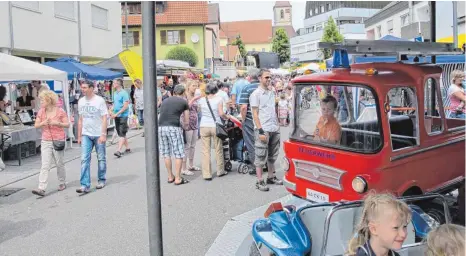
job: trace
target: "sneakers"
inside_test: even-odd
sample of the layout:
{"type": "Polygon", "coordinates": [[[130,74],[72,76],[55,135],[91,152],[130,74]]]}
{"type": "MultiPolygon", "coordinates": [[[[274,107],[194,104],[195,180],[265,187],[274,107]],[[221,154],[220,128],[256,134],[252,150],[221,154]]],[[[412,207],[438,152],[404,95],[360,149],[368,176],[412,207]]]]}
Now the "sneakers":
{"type": "Polygon", "coordinates": [[[106,184],[103,182],[99,182],[97,186],[96,185],[96,189],[100,189],[104,188],[106,184]]]}
{"type": "Polygon", "coordinates": [[[84,187],[83,186],[81,187],[77,189],[76,188],[76,192],[81,194],[84,193],[88,193],[90,192],[90,188],[84,187]]]}
{"type": "Polygon", "coordinates": [[[183,170],[181,173],[184,175],[189,176],[193,176],[194,174],[192,171],[188,170],[183,170]]]}
{"type": "Polygon", "coordinates": [[[265,191],[263,192],[269,191],[269,189],[267,185],[264,180],[260,180],[262,181],[257,181],[256,184],[256,188],[261,191],[265,191]]]}
{"type": "Polygon", "coordinates": [[[282,185],[283,185],[283,181],[279,179],[275,176],[271,178],[267,178],[267,184],[282,185]]]}

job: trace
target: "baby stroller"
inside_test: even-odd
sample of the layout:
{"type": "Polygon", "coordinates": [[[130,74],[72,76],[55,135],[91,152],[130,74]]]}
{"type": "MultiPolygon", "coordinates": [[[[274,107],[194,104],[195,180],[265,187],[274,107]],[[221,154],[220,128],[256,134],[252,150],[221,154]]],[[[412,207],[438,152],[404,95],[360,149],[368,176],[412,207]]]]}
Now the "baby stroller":
{"type": "Polygon", "coordinates": [[[225,123],[228,133],[228,137],[223,142],[223,148],[225,168],[226,171],[232,171],[232,160],[240,163],[237,168],[237,172],[245,174],[249,172],[249,163],[247,151],[244,145],[242,130],[242,126],[241,122],[237,119],[233,117],[225,123]]]}
{"type": "MultiPolygon", "coordinates": [[[[244,143],[242,129],[242,124],[237,118],[233,117],[226,122],[226,128],[228,132],[228,138],[223,141],[223,148],[225,168],[226,171],[232,171],[232,165],[231,161],[239,162],[237,169],[238,172],[244,174],[250,173],[250,165],[252,164],[249,160],[248,153],[247,149],[244,143]]],[[[267,165],[263,170],[264,172],[268,172],[267,165]]]]}

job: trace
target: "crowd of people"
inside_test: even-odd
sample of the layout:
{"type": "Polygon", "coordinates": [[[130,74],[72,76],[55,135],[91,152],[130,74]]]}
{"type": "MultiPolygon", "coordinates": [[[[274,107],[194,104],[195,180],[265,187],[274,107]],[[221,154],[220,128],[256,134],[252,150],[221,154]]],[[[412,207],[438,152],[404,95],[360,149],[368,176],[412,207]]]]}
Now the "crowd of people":
{"type": "MultiPolygon", "coordinates": [[[[218,130],[225,126],[227,121],[240,114],[241,118],[244,142],[248,152],[250,167],[249,173],[257,176],[256,187],[262,191],[269,191],[268,185],[281,185],[282,181],[276,177],[274,169],[280,147],[280,126],[286,126],[289,119],[290,110],[291,90],[288,86],[290,77],[272,76],[268,70],[251,69],[247,74],[239,73],[235,79],[226,78],[222,81],[215,79],[200,79],[189,75],[179,78],[179,83],[174,85],[173,79],[164,80],[160,76],[157,81],[158,86],[157,95],[159,108],[159,147],[160,153],[163,157],[168,173],[168,182],[177,185],[185,184],[190,181],[184,176],[191,176],[197,171],[201,171],[204,180],[211,181],[213,177],[211,165],[211,148],[214,147],[216,167],[216,177],[222,177],[228,174],[225,166],[223,144],[223,139],[218,136],[218,130]],[[200,163],[194,162],[195,146],[199,139],[202,144],[202,155],[200,163]],[[264,180],[261,173],[266,166],[269,176],[264,180]],[[175,160],[172,167],[172,156],[175,160]]],[[[134,106],[143,106],[143,97],[136,97],[136,90],[134,106]]],[[[139,89],[143,84],[135,86],[139,89]]],[[[144,119],[140,114],[139,119],[144,119]]]]}
{"type": "MultiPolygon", "coordinates": [[[[199,80],[192,77],[181,79],[179,84],[175,85],[171,79],[165,84],[162,79],[158,79],[157,101],[160,107],[158,136],[160,153],[163,157],[168,174],[167,182],[177,185],[188,184],[189,180],[185,177],[200,171],[205,181],[213,180],[211,164],[211,142],[215,148],[216,176],[223,177],[229,173],[225,170],[222,137],[218,135],[225,122],[239,114],[241,118],[244,144],[247,149],[251,166],[250,174],[257,175],[256,188],[262,191],[269,191],[269,185],[283,185],[282,181],[276,177],[275,166],[280,147],[280,126],[286,126],[290,117],[291,86],[285,78],[273,77],[267,69],[251,69],[247,76],[240,73],[235,81],[199,80]],[[196,142],[200,139],[202,144],[202,154],[200,164],[194,159],[196,142]],[[263,179],[264,168],[268,169],[267,179],[263,179]]],[[[90,172],[91,152],[95,148],[97,155],[98,177],[97,190],[106,186],[106,158],[107,116],[115,120],[117,134],[120,139],[117,151],[113,154],[118,157],[131,152],[126,135],[128,128],[128,115],[132,104],[140,122],[144,124],[143,82],[136,78],[134,94],[128,94],[123,88],[123,81],[117,78],[113,83],[116,90],[113,96],[113,105],[109,110],[104,99],[95,93],[94,83],[87,81],[80,81],[81,91],[84,96],[78,101],[79,117],[77,140],[81,145],[81,164],[80,187],[75,192],[80,193],[89,193],[91,185],[90,172]]],[[[379,255],[397,256],[408,234],[407,227],[411,220],[412,211],[406,203],[389,194],[381,194],[369,193],[364,201],[361,218],[356,228],[356,234],[349,242],[347,254],[360,256],[379,255]]],[[[58,191],[66,190],[66,174],[64,162],[64,153],[65,131],[70,125],[66,112],[59,106],[57,93],[44,88],[38,95],[41,108],[36,114],[35,127],[42,129],[41,157],[42,161],[38,188],[32,191],[35,195],[44,196],[47,187],[48,173],[55,162],[59,184],[58,191]]],[[[450,255],[464,255],[465,230],[463,226],[452,224],[443,224],[430,231],[426,239],[426,256],[450,255]]],[[[334,114],[338,104],[336,97],[327,94],[321,101],[322,116],[317,125],[315,136],[320,138],[325,129],[323,123],[336,122],[334,114]]],[[[459,92],[465,92],[449,88],[448,96],[460,98],[459,102],[452,104],[455,108],[465,108],[459,92]]],[[[464,73],[452,73],[452,86],[460,87],[460,83],[464,83],[464,73]]],[[[334,135],[332,140],[338,141],[338,136],[334,135]]],[[[337,135],[339,127],[333,127],[337,135]]]]}

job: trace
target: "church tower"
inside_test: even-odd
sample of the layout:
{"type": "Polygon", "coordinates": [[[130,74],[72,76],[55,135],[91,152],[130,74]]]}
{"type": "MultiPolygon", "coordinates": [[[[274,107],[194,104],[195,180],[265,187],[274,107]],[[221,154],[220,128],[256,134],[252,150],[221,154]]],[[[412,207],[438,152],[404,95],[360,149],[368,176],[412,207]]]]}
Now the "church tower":
{"type": "Polygon", "coordinates": [[[289,1],[276,1],[274,6],[273,8],[274,14],[274,18],[273,33],[275,36],[275,31],[279,28],[283,28],[285,31],[289,39],[297,35],[292,25],[292,7],[289,1]]]}
{"type": "Polygon", "coordinates": [[[288,26],[292,25],[292,7],[289,1],[276,1],[274,7],[273,6],[274,14],[274,26],[288,26]]]}

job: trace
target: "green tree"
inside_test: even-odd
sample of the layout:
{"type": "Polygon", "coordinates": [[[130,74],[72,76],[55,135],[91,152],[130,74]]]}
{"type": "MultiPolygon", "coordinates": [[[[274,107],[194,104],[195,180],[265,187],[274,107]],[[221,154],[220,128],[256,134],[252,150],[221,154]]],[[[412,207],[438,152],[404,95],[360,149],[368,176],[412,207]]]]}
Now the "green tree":
{"type": "Polygon", "coordinates": [[[176,46],[169,51],[166,56],[166,59],[177,60],[188,62],[190,66],[194,67],[197,65],[198,61],[198,57],[195,52],[191,49],[187,47],[183,46],[176,46]]]}
{"type": "Polygon", "coordinates": [[[275,32],[272,43],[272,52],[274,52],[278,54],[279,55],[280,63],[282,63],[286,62],[290,60],[290,53],[289,40],[287,35],[284,29],[282,28],[278,28],[275,32]]]}
{"type": "Polygon", "coordinates": [[[239,34],[231,44],[232,45],[234,45],[238,46],[240,53],[240,54],[243,59],[244,63],[246,63],[247,50],[246,52],[246,50],[243,42],[240,35],[239,34]]]}
{"type": "MultiPolygon", "coordinates": [[[[321,40],[321,42],[325,42],[334,43],[342,42],[344,39],[343,35],[341,35],[332,17],[329,17],[326,25],[325,26],[323,36],[321,40]]],[[[324,59],[329,59],[332,55],[332,53],[330,49],[321,49],[322,52],[324,56],[324,59]]]]}

